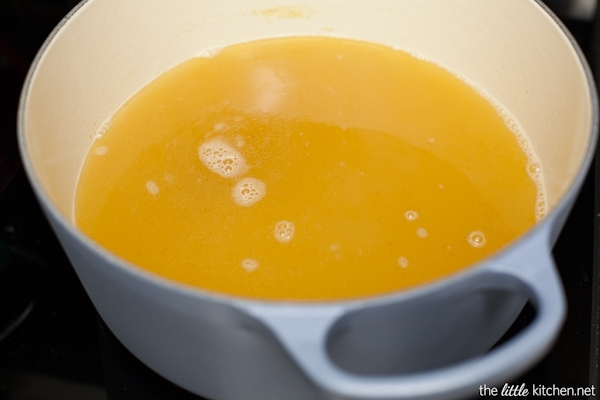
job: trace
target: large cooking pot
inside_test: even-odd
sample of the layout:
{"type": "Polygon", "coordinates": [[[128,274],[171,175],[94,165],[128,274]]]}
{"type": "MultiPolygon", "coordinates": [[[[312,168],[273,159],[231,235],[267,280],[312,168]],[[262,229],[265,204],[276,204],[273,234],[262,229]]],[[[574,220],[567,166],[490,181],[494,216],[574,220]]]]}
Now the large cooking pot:
{"type": "Polygon", "coordinates": [[[98,312],[121,342],[150,368],[188,390],[213,399],[309,399],[313,398],[434,399],[476,395],[478,386],[500,384],[531,366],[551,347],[564,319],[565,301],[550,252],[589,167],[596,142],[597,100],[591,75],[582,54],[564,28],[539,1],[529,0],[245,0],[91,0],[82,2],[55,29],[35,59],[24,88],[18,118],[20,147],[26,171],[42,206],[98,312]],[[139,88],[169,68],[209,49],[241,41],[282,35],[329,35],[378,42],[409,51],[441,64],[484,89],[510,113],[509,122],[522,126],[541,162],[550,211],[545,219],[498,254],[446,279],[406,291],[359,300],[328,302],[265,302],[225,296],[171,282],[128,263],[94,243],[72,224],[74,191],[81,165],[94,136],[106,120],[139,88]],[[529,299],[536,311],[535,318],[521,333],[494,347],[529,299]]]}

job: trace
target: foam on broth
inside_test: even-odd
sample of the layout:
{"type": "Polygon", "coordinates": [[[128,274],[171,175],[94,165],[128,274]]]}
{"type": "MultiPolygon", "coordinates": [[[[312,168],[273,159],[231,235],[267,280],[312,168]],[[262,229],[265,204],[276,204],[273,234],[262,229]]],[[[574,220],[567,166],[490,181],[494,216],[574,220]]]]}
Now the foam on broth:
{"type": "Polygon", "coordinates": [[[546,205],[540,165],[519,125],[484,93],[435,64],[385,46],[352,40],[317,37],[274,38],[238,44],[189,60],[156,79],[128,101],[97,136],[83,165],[76,196],[75,220],[78,227],[103,246],[131,262],[170,279],[212,291],[260,299],[313,300],[344,299],[375,295],[413,287],[452,274],[499,250],[544,217],[546,205]]]}

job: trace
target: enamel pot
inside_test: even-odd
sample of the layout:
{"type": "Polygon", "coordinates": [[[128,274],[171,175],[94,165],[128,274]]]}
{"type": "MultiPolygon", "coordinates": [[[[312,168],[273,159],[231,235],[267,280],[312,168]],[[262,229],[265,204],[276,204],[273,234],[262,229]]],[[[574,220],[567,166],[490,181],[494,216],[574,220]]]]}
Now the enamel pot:
{"type": "Polygon", "coordinates": [[[38,199],[95,307],[110,329],[133,354],[159,374],[190,391],[215,400],[252,399],[445,399],[477,395],[479,384],[498,385],[530,368],[550,349],[563,321],[566,305],[551,250],[586,175],[595,148],[597,125],[597,98],[591,75],[580,50],[558,20],[539,2],[532,0],[221,0],[90,0],[81,2],[54,30],[34,60],[23,90],[18,117],[20,150],[25,168],[38,199]],[[546,218],[494,256],[448,278],[410,290],[358,300],[327,302],[264,302],[211,293],[172,282],[131,265],[87,238],[72,223],[74,191],[82,163],[96,132],[131,95],[162,72],[209,49],[259,38],[292,35],[324,35],[378,42],[425,57],[468,79],[498,101],[528,136],[542,166],[549,208],[546,218]],[[495,347],[528,300],[537,311],[526,329],[495,347]]]}

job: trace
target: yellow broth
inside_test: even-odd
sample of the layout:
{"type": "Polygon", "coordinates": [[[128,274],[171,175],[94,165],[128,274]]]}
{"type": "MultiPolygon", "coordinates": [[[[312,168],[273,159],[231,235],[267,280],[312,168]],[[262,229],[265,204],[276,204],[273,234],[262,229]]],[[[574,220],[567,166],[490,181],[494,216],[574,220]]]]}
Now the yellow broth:
{"type": "Polygon", "coordinates": [[[371,296],[408,288],[442,278],[485,258],[516,238],[543,216],[545,204],[539,168],[523,134],[508,126],[502,112],[480,92],[440,66],[386,46],[353,40],[318,37],[292,37],[261,40],[233,45],[186,62],[165,73],[132,97],[112,118],[93,143],[82,170],[76,196],[75,218],[77,226],[101,245],[130,262],[169,279],[216,292],[258,299],[289,300],[332,300],[371,296]]]}

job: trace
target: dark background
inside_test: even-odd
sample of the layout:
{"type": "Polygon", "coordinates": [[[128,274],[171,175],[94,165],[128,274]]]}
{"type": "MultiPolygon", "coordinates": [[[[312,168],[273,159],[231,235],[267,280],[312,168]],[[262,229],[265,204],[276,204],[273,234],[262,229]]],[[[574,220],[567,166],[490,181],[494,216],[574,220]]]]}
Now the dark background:
{"type": "MultiPolygon", "coordinates": [[[[0,0],[0,400],[141,399],[200,399],[162,379],[144,366],[119,343],[101,321],[80,284],[33,196],[20,164],[16,144],[16,114],[19,94],[26,73],[32,60],[43,41],[58,22],[78,2],[74,0],[0,0]]],[[[532,370],[513,382],[560,387],[598,387],[598,275],[596,258],[599,246],[595,244],[596,221],[600,216],[593,166],[572,213],[554,250],[554,254],[566,289],[569,307],[568,317],[557,343],[550,354],[532,370]]],[[[549,0],[549,4],[558,12],[585,52],[594,71],[598,65],[596,15],[573,13],[566,0],[549,0]]],[[[530,313],[525,312],[516,324],[515,329],[527,322],[530,313]]]]}

